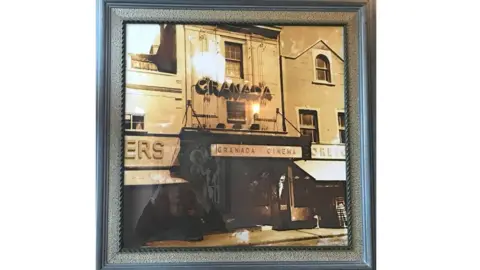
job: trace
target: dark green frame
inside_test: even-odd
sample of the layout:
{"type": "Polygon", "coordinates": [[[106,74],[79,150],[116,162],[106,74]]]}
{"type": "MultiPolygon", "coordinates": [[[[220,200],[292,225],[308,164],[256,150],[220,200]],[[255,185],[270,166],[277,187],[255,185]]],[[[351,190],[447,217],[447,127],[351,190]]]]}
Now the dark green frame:
{"type": "Polygon", "coordinates": [[[234,268],[291,269],[297,267],[304,269],[375,269],[375,72],[375,0],[326,1],[318,0],[283,0],[279,1],[261,0],[211,0],[139,0],[97,0],[97,269],[184,268],[234,268]],[[156,251],[135,250],[125,251],[121,248],[121,222],[122,183],[123,133],[121,128],[124,96],[123,85],[123,26],[126,21],[148,22],[159,21],[194,23],[237,23],[343,25],[346,29],[346,71],[347,161],[347,174],[349,178],[349,210],[353,218],[350,228],[351,249],[326,250],[321,248],[263,248],[230,250],[223,248],[213,248],[190,251],[183,249],[156,251]]]}

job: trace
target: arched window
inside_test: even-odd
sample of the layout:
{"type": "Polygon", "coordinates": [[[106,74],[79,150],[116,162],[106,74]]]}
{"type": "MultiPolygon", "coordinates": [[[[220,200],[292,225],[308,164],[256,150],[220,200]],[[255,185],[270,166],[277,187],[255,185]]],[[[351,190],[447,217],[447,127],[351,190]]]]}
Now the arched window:
{"type": "Polygon", "coordinates": [[[321,54],[320,54],[316,56],[315,66],[316,70],[316,80],[323,81],[331,82],[331,78],[330,63],[328,59],[325,55],[321,54]]]}

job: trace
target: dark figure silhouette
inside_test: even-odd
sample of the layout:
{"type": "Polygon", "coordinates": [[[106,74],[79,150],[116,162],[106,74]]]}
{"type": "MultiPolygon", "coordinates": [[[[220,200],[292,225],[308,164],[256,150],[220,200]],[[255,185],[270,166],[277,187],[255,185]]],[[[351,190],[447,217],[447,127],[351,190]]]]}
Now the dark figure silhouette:
{"type": "Polygon", "coordinates": [[[188,184],[175,184],[163,186],[154,201],[149,201],[137,223],[136,232],[140,246],[151,241],[174,240],[196,241],[203,240],[203,235],[207,233],[216,232],[225,232],[227,231],[221,214],[211,205],[208,210],[204,209],[198,201],[196,196],[188,184]]]}

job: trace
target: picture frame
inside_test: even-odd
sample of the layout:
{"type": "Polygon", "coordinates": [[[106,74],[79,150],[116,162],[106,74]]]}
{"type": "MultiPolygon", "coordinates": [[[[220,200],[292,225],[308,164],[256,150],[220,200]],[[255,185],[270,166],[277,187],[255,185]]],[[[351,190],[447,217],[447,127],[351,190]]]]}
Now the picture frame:
{"type": "Polygon", "coordinates": [[[375,0],[341,0],[337,1],[309,0],[254,1],[236,0],[211,1],[175,0],[142,0],[138,1],[116,0],[97,0],[97,123],[96,153],[97,225],[97,269],[131,269],[156,268],[161,269],[184,268],[190,269],[201,268],[212,269],[235,268],[270,269],[375,269],[375,84],[375,34],[375,0]],[[124,248],[123,230],[124,204],[125,195],[123,190],[124,172],[125,135],[122,124],[125,114],[125,29],[127,23],[155,23],[214,24],[224,23],[237,24],[342,26],[345,30],[345,96],[347,167],[347,211],[349,218],[348,247],[206,247],[184,248],[180,247],[147,249],[143,248],[124,248]]]}

